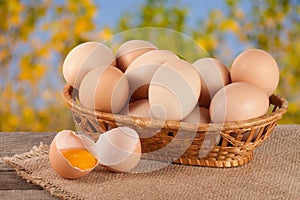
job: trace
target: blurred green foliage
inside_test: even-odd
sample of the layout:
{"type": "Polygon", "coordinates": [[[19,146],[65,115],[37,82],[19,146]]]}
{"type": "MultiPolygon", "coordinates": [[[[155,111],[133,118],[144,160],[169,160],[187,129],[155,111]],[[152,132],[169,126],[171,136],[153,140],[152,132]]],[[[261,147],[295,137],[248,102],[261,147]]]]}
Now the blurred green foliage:
{"type": "Polygon", "coordinates": [[[95,24],[95,16],[98,11],[102,11],[93,2],[84,0],[69,0],[64,3],[53,0],[36,1],[32,0],[22,1],[15,0],[7,1],[0,0],[0,131],[30,131],[74,129],[71,113],[63,101],[61,93],[64,83],[61,72],[61,65],[67,53],[75,46],[84,41],[95,40],[99,41],[108,39],[115,33],[138,27],[159,27],[168,28],[185,33],[190,36],[208,52],[210,56],[220,59],[230,67],[230,65],[237,53],[248,48],[260,48],[269,52],[279,64],[281,74],[280,83],[277,92],[289,100],[289,110],[280,123],[300,123],[300,79],[300,61],[299,57],[300,47],[300,6],[298,1],[292,0],[275,1],[269,0],[246,1],[242,0],[224,0],[225,7],[220,10],[215,9],[211,10],[207,17],[199,20],[197,26],[193,27],[188,26],[186,22],[189,11],[189,7],[180,7],[167,0],[148,0],[133,13],[124,13],[120,19],[118,25],[104,28],[100,30],[95,24]],[[236,41],[233,47],[231,41],[236,41]],[[239,52],[234,48],[238,47],[239,52]]]}
{"type": "Polygon", "coordinates": [[[15,0],[10,1],[0,1],[0,66],[0,131],[58,130],[64,128],[69,128],[73,127],[72,116],[66,107],[61,97],[61,87],[58,82],[63,83],[61,79],[61,64],[68,51],[76,44],[90,39],[87,33],[95,29],[93,19],[97,8],[89,1],[82,0],[70,1],[63,3],[53,0],[36,1],[32,0],[23,1],[15,0]]]}

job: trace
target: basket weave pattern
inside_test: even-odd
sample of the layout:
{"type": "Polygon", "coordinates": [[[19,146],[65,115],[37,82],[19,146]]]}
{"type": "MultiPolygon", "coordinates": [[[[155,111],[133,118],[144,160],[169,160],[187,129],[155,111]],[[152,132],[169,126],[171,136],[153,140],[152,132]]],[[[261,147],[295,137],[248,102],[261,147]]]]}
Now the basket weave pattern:
{"type": "Polygon", "coordinates": [[[283,98],[278,95],[272,95],[270,98],[270,107],[271,111],[267,114],[261,117],[249,120],[234,122],[227,122],[223,124],[194,124],[185,122],[171,121],[164,121],[157,119],[129,116],[101,112],[88,109],[82,106],[78,101],[78,91],[72,88],[70,85],[66,84],[63,91],[63,96],[66,102],[72,111],[76,127],[82,132],[88,135],[96,142],[100,134],[106,131],[119,126],[126,126],[135,129],[138,133],[140,137],[142,148],[142,158],[171,162],[181,164],[202,166],[215,167],[231,167],[243,165],[252,159],[254,149],[268,138],[277,124],[277,122],[287,110],[288,106],[288,102],[283,98]]]}

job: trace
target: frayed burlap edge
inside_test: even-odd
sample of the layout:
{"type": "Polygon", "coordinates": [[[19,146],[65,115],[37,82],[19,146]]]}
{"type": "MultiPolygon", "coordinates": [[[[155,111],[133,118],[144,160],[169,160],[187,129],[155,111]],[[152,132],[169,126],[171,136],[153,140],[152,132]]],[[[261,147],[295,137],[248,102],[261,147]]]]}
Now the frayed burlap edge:
{"type": "Polygon", "coordinates": [[[40,186],[45,190],[49,192],[52,196],[59,198],[66,199],[83,199],[59,187],[50,181],[48,180],[43,179],[43,178],[32,175],[32,171],[29,170],[20,165],[19,162],[22,161],[36,157],[47,156],[48,156],[49,146],[46,145],[40,142],[40,146],[33,146],[31,150],[28,152],[17,155],[15,155],[12,157],[6,157],[0,158],[0,162],[2,162],[8,165],[16,171],[17,175],[24,179],[29,183],[31,183],[40,186]]]}

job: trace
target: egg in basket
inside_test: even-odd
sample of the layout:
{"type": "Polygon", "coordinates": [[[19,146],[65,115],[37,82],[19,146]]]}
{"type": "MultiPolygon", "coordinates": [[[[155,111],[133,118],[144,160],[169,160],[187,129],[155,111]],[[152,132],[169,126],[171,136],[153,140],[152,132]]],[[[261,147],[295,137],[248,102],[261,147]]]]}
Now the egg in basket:
{"type": "Polygon", "coordinates": [[[166,47],[162,48],[148,40],[134,39],[128,39],[116,47],[116,54],[107,44],[99,42],[89,42],[83,43],[73,48],[67,56],[63,65],[63,74],[67,83],[64,88],[63,96],[72,111],[77,131],[96,143],[102,135],[108,131],[118,127],[127,127],[135,131],[138,135],[141,146],[140,150],[141,158],[181,164],[214,167],[230,167],[243,165],[251,160],[255,148],[267,139],[274,129],[278,121],[287,110],[288,103],[285,99],[278,95],[273,94],[277,87],[279,80],[279,70],[276,62],[270,54],[260,49],[248,49],[238,55],[233,62],[230,69],[220,60],[199,53],[199,58],[192,62],[166,47]]]}

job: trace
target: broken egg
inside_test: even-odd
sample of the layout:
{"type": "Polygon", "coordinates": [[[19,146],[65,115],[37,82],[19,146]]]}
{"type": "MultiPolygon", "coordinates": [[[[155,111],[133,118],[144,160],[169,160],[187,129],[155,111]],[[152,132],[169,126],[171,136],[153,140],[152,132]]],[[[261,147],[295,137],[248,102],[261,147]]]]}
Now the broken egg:
{"type": "Polygon", "coordinates": [[[100,135],[96,143],[83,134],[77,135],[74,131],[68,130],[60,131],[54,138],[50,146],[49,153],[49,158],[51,166],[57,174],[64,178],[73,179],[82,177],[88,174],[99,164],[115,172],[129,172],[137,166],[140,160],[141,154],[141,145],[138,133],[133,129],[126,127],[119,127],[110,130],[100,135]]]}
{"type": "Polygon", "coordinates": [[[86,149],[84,145],[76,134],[76,133],[70,130],[64,130],[57,133],[50,146],[49,153],[49,157],[50,163],[52,167],[56,172],[58,174],[62,177],[70,179],[80,178],[90,173],[98,164],[98,160],[86,149]]]}

